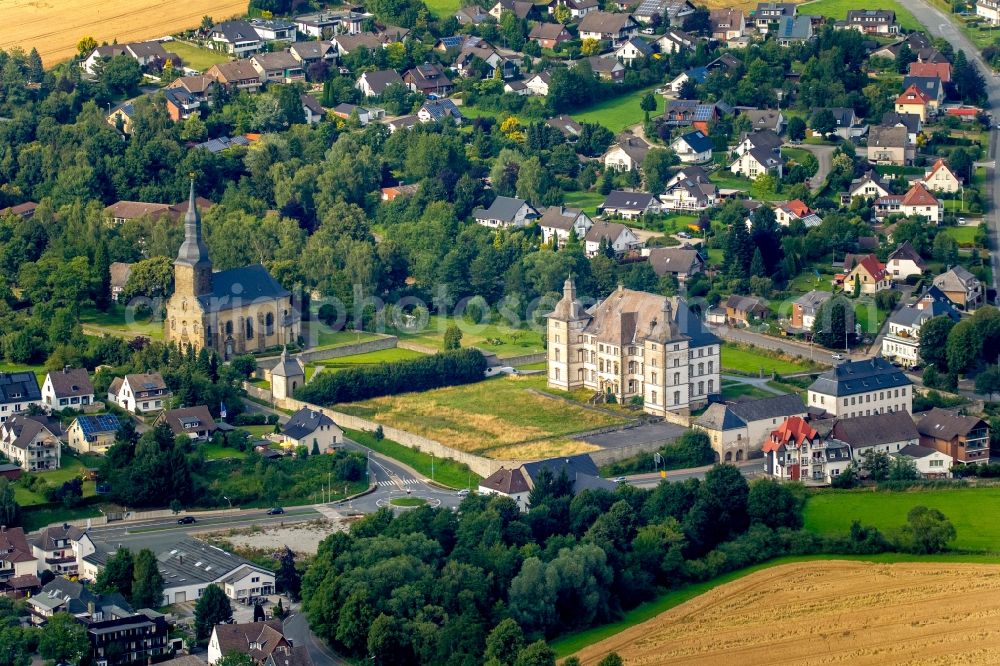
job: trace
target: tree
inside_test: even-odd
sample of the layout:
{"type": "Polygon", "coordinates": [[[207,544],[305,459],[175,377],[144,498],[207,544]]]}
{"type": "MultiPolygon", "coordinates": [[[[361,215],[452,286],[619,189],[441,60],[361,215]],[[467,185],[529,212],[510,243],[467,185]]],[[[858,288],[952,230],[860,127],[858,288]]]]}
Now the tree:
{"type": "Polygon", "coordinates": [[[134,607],[141,608],[156,608],[163,604],[163,593],[164,581],[159,569],[157,559],[150,549],[141,549],[135,559],[131,601],[134,607]]]}
{"type": "Polygon", "coordinates": [[[642,172],[645,177],[647,190],[653,193],[659,193],[663,191],[666,183],[670,177],[670,169],[678,163],[678,158],[672,150],[654,148],[649,150],[642,163],[642,172]]]}
{"type": "Polygon", "coordinates": [[[276,588],[279,592],[283,592],[293,599],[297,599],[301,589],[301,575],[295,565],[295,553],[286,547],[285,551],[280,559],[279,567],[275,577],[275,582],[276,588]]]}
{"type": "Polygon", "coordinates": [[[899,457],[893,457],[890,462],[888,479],[894,481],[907,481],[920,479],[920,475],[917,469],[915,461],[909,458],[899,457]]]}
{"type": "Polygon", "coordinates": [[[866,471],[871,479],[878,482],[887,479],[889,474],[890,460],[888,454],[884,452],[868,449],[861,454],[861,468],[866,471]]]}
{"type": "Polygon", "coordinates": [[[815,112],[811,120],[811,124],[813,131],[825,137],[835,131],[837,123],[836,119],[828,107],[815,112]]]}
{"type": "Polygon", "coordinates": [[[754,480],[750,486],[747,502],[747,512],[751,523],[759,523],[774,529],[785,527],[792,529],[800,529],[803,523],[802,510],[803,499],[793,492],[790,486],[773,480],[765,479],[754,480]]]}
{"type": "Polygon", "coordinates": [[[14,487],[7,478],[0,478],[0,524],[12,527],[20,524],[20,507],[15,498],[15,494],[14,487]]]}
{"type": "Polygon", "coordinates": [[[65,663],[75,666],[81,664],[90,652],[90,644],[86,630],[70,613],[60,612],[50,618],[40,636],[38,647],[39,654],[45,659],[58,663],[65,663]]]}
{"type": "Polygon", "coordinates": [[[85,58],[96,49],[98,45],[95,39],[90,36],[86,36],[81,38],[77,45],[78,53],[78,57],[85,58]]]}
{"type": "Polygon", "coordinates": [[[956,530],[952,524],[941,511],[918,505],[910,510],[907,517],[907,522],[900,530],[899,549],[909,552],[919,554],[930,554],[940,552],[946,549],[948,543],[956,538],[956,530]]]}
{"type": "Polygon", "coordinates": [[[172,261],[169,257],[157,256],[134,263],[122,295],[126,301],[136,296],[144,296],[152,298],[159,296],[167,297],[172,294],[174,270],[172,261]]]}
{"type": "Polygon", "coordinates": [[[975,389],[978,394],[987,394],[991,401],[994,393],[1000,393],[1000,369],[992,365],[978,374],[975,381],[975,389]]]}
{"type": "Polygon", "coordinates": [[[789,138],[794,141],[800,141],[805,138],[806,130],[806,125],[804,120],[801,117],[795,116],[788,121],[787,131],[789,138]]]}
{"type": "Polygon", "coordinates": [[[448,327],[445,332],[444,337],[443,347],[445,351],[456,350],[461,348],[462,333],[456,324],[452,323],[448,327]]]}
{"type": "Polygon", "coordinates": [[[555,666],[555,652],[548,646],[544,640],[538,640],[521,650],[513,666],[555,666]]]}
{"type": "Polygon", "coordinates": [[[128,95],[137,91],[139,84],[142,80],[142,72],[140,64],[130,56],[121,55],[111,58],[104,66],[101,77],[102,82],[112,95],[128,95]]]}
{"type": "Polygon", "coordinates": [[[585,56],[593,56],[599,54],[601,49],[600,40],[592,38],[586,38],[582,40],[581,47],[581,54],[585,56]]]}
{"type": "Polygon", "coordinates": [[[620,656],[616,652],[612,652],[607,655],[599,662],[598,661],[598,666],[624,666],[624,662],[620,656]]]}
{"type": "Polygon", "coordinates": [[[830,349],[839,349],[846,348],[849,329],[848,313],[849,311],[848,304],[842,297],[829,300],[822,304],[817,312],[812,331],[814,342],[830,349]]]}
{"type": "Polygon", "coordinates": [[[215,662],[216,666],[256,666],[257,662],[249,655],[243,652],[231,651],[215,662]]]}
{"type": "Polygon", "coordinates": [[[485,655],[487,666],[513,666],[518,654],[524,647],[525,643],[523,631],[516,621],[510,618],[506,618],[499,623],[487,637],[485,655]]]}
{"type": "Polygon", "coordinates": [[[753,197],[759,199],[766,199],[777,192],[778,182],[775,176],[765,171],[758,175],[751,185],[750,192],[753,197]]]}
{"type": "Polygon", "coordinates": [[[950,372],[960,374],[965,374],[975,367],[981,351],[981,341],[974,322],[969,319],[964,319],[954,326],[948,336],[947,343],[947,365],[950,372]]]}
{"type": "Polygon", "coordinates": [[[199,641],[207,639],[211,634],[215,626],[232,617],[233,612],[230,601],[222,589],[213,584],[206,587],[202,595],[198,600],[195,607],[195,628],[196,636],[199,641]]]}
{"type": "Polygon", "coordinates": [[[933,366],[943,372],[948,370],[947,349],[947,344],[950,333],[956,323],[949,316],[939,316],[930,319],[921,326],[919,354],[923,363],[933,366]]]}
{"type": "Polygon", "coordinates": [[[28,56],[29,77],[32,82],[41,83],[44,77],[44,70],[42,60],[36,48],[32,48],[28,56]]]}
{"type": "Polygon", "coordinates": [[[126,548],[119,548],[109,559],[105,567],[100,570],[95,583],[95,591],[104,592],[118,592],[128,599],[132,597],[133,584],[135,576],[134,563],[131,551],[126,548]]]}
{"type": "Polygon", "coordinates": [[[648,123],[650,118],[650,113],[656,110],[657,107],[656,100],[652,93],[647,93],[642,98],[640,102],[640,108],[644,113],[646,123],[648,123]]]}
{"type": "Polygon", "coordinates": [[[956,264],[958,259],[958,245],[956,240],[952,237],[943,233],[938,233],[933,242],[933,257],[937,260],[949,266],[956,264]]]}

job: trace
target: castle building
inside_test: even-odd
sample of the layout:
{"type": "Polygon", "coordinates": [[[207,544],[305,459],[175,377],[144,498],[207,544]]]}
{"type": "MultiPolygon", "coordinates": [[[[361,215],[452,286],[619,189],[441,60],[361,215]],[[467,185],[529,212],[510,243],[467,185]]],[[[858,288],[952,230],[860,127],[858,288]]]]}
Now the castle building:
{"type": "Polygon", "coordinates": [[[260,264],[213,273],[211,260],[201,234],[201,218],[196,204],[194,185],[192,180],[185,222],[185,237],[174,263],[175,290],[167,305],[166,340],[184,347],[215,349],[225,360],[235,355],[262,350],[296,342],[300,334],[300,319],[294,309],[291,295],[260,264]]]}
{"type": "Polygon", "coordinates": [[[669,412],[685,414],[708,403],[710,397],[721,392],[720,340],[705,329],[683,300],[627,289],[620,287],[602,302],[585,310],[577,299],[574,282],[571,277],[565,282],[563,297],[547,317],[548,357],[548,386],[564,390],[583,388],[614,397],[620,403],[626,403],[637,397],[641,398],[645,412],[662,416],[669,412]]]}

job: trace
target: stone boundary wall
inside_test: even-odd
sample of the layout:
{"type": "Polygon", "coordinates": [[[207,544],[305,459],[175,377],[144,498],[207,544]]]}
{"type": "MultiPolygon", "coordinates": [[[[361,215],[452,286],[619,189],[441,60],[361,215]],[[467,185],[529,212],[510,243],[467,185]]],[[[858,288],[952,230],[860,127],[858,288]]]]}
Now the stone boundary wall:
{"type": "Polygon", "coordinates": [[[643,453],[647,453],[651,454],[659,449],[666,441],[651,441],[611,448],[603,448],[596,451],[588,452],[598,467],[614,462],[626,459],[643,453]]]}
{"type": "Polygon", "coordinates": [[[404,349],[424,354],[437,354],[443,350],[440,349],[403,340],[397,339],[396,346],[397,348],[404,349]]]}
{"type": "Polygon", "coordinates": [[[546,352],[538,352],[540,353],[527,354],[505,358],[499,358],[501,365],[508,366],[527,365],[541,362],[547,359],[546,352]]]}
{"type": "Polygon", "coordinates": [[[302,352],[296,355],[304,365],[316,361],[374,352],[398,347],[398,339],[392,335],[382,338],[360,343],[348,344],[332,348],[302,352]]]}

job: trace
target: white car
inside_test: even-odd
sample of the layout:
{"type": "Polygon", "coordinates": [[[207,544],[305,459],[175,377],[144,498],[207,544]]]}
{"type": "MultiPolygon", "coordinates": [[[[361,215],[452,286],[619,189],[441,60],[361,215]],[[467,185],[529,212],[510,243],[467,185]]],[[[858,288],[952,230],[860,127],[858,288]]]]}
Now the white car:
{"type": "Polygon", "coordinates": [[[959,217],[957,221],[959,225],[965,225],[967,222],[966,218],[964,217],[959,217]]]}
{"type": "Polygon", "coordinates": [[[838,353],[831,354],[831,358],[835,360],[843,360],[843,355],[838,353]]]}
{"type": "Polygon", "coordinates": [[[458,496],[462,496],[462,497],[466,496],[470,494],[470,491],[467,489],[461,489],[455,494],[458,496]]]}

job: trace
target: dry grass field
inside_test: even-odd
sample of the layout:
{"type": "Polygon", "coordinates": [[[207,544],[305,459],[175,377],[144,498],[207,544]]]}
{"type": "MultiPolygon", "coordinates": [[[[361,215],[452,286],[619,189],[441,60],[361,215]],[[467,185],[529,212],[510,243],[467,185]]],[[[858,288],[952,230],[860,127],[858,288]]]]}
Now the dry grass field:
{"type": "Polygon", "coordinates": [[[911,665],[1000,664],[1000,566],[936,562],[880,564],[863,562],[818,560],[767,568],[720,587],[577,653],[584,666],[593,666],[610,651],[617,651],[627,666],[735,664],[742,666],[790,664],[911,665]]]}
{"type": "Polygon", "coordinates": [[[244,14],[247,8],[247,0],[187,0],[183,3],[166,0],[138,0],[134,2],[123,0],[0,0],[0,13],[3,17],[4,27],[0,31],[0,50],[21,47],[27,50],[37,48],[45,66],[50,67],[75,55],[77,42],[84,36],[91,36],[99,43],[117,41],[121,43],[159,37],[197,27],[204,15],[212,16],[216,21],[244,14]]]}

